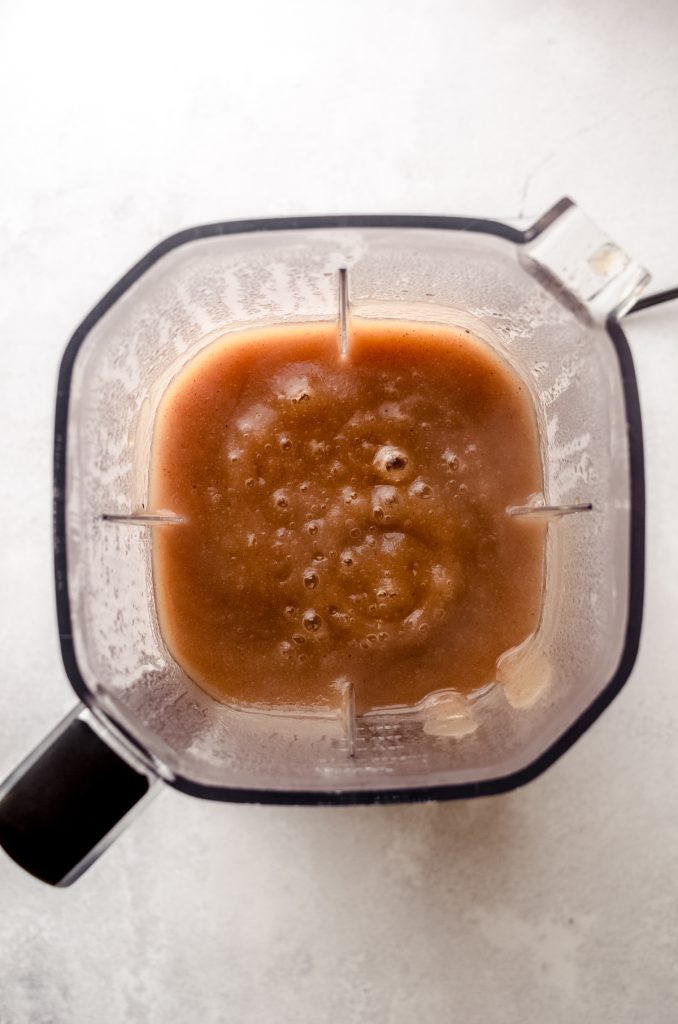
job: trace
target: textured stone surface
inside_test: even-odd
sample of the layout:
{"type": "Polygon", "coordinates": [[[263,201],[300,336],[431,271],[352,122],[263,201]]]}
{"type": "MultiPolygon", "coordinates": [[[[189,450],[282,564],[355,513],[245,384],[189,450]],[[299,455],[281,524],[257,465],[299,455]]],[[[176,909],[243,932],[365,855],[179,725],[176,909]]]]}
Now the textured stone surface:
{"type": "MultiPolygon", "coordinates": [[[[676,284],[678,11],[673,1],[564,3],[348,2],[331,11],[313,3],[213,5],[118,4],[108,12],[79,0],[41,6],[7,0],[0,11],[0,337],[2,341],[0,518],[4,541],[0,557],[0,774],[5,774],[74,701],[60,665],[53,608],[50,523],[51,423],[57,364],[70,331],[113,280],[158,239],[189,224],[222,218],[331,211],[419,211],[531,217],[566,191],[654,273],[656,286],[676,284]]],[[[546,775],[518,793],[464,804],[334,810],[212,805],[166,791],[71,890],[52,891],[0,858],[0,1023],[5,1024],[177,1024],[459,1021],[469,1024],[675,1021],[678,996],[678,807],[676,610],[678,569],[675,382],[678,371],[678,310],[666,308],[629,322],[644,407],[648,490],[648,590],[641,656],[628,687],[589,734],[546,775]]]]}

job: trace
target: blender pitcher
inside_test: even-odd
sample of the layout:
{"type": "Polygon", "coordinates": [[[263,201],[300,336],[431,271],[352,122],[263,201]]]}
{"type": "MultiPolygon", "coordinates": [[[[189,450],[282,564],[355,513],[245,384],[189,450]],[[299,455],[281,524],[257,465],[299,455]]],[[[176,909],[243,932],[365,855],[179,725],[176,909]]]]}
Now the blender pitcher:
{"type": "Polygon", "coordinates": [[[650,278],[566,199],[525,232],[493,221],[424,216],[347,216],[218,223],[181,232],[157,246],[115,285],[74,333],[62,360],[56,406],[54,528],[57,612],[64,667],[81,703],[5,782],[0,797],[0,841],[11,857],[45,882],[67,886],[105,848],[161,780],[189,794],[220,800],[302,804],[341,804],[465,797],[506,791],[535,777],[569,747],[618,692],[632,669],[639,642],[643,593],[643,459],[640,414],[631,355],[619,322],[650,278]],[[540,627],[530,646],[499,659],[496,684],[484,688],[465,709],[443,693],[412,708],[376,711],[357,718],[348,698],[337,713],[261,713],[214,702],[187,677],[166,648],[158,626],[151,569],[152,530],[177,528],[164,511],[148,508],[149,465],[154,416],[165,386],[182,365],[212,340],[231,331],[289,323],[335,320],[344,332],[350,315],[466,325],[503,355],[529,383],[540,431],[544,492],[536,502],[506,512],[547,517],[546,575],[540,627]]]}

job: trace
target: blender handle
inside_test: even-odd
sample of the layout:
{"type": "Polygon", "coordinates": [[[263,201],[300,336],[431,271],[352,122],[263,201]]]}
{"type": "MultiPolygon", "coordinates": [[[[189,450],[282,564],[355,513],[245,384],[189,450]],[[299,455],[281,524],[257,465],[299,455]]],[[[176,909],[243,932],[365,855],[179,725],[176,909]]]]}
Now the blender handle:
{"type": "Polygon", "coordinates": [[[118,753],[102,736],[108,735],[83,705],[78,705],[15,770],[0,787],[0,845],[16,863],[42,881],[55,886],[70,886],[127,826],[132,813],[157,789],[158,778],[143,766],[135,767],[118,753]]]}

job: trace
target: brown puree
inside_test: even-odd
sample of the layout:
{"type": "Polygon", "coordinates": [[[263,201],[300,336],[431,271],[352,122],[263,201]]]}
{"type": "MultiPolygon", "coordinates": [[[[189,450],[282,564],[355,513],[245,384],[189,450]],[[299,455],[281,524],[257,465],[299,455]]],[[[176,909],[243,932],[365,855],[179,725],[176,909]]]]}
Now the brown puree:
{"type": "Polygon", "coordinates": [[[414,704],[433,691],[450,688],[466,693],[493,681],[499,655],[526,639],[538,626],[542,594],[544,525],[506,515],[507,506],[524,503],[543,488],[537,426],[526,386],[492,349],[463,329],[401,321],[354,320],[349,356],[340,356],[335,324],[300,324],[227,336],[206,347],[177,374],[162,398],[155,425],[150,507],[176,512],[186,521],[154,530],[153,572],[160,627],[169,649],[188,675],[218,700],[239,705],[325,707],[338,705],[338,683],[353,682],[358,713],[377,707],[414,704]]]}

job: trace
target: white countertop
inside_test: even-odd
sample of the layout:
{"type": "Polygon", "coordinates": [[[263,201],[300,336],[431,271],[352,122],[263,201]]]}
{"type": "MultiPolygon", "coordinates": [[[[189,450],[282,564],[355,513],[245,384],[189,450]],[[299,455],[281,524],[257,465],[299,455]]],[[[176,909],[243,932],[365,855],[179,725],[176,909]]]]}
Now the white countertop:
{"type": "MultiPolygon", "coordinates": [[[[53,602],[50,493],[53,400],[58,362],[69,333],[109,285],[154,243],[182,227],[213,220],[296,213],[430,212],[530,219],[567,193],[654,274],[654,288],[678,283],[678,8],[673,0],[533,3],[527,0],[311,3],[166,4],[122,1],[111,7],[71,0],[53,5],[7,0],[0,10],[0,337],[2,345],[0,514],[4,538],[0,563],[0,775],[4,775],[75,701],[60,662],[53,602]]],[[[544,776],[512,795],[459,803],[356,809],[274,808],[206,803],[166,790],[73,888],[53,891],[0,857],[0,1023],[5,1024],[217,1024],[400,1022],[674,1024],[678,999],[678,562],[676,445],[678,358],[678,308],[674,304],[628,321],[644,412],[648,501],[646,613],[640,657],[625,690],[587,735],[544,776]]]]}

